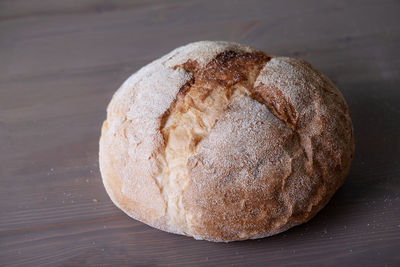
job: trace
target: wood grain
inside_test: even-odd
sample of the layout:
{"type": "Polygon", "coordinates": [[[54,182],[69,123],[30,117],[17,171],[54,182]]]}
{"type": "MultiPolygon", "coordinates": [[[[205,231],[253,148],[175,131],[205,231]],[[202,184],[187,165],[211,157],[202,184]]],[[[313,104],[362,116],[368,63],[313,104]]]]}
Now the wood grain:
{"type": "Polygon", "coordinates": [[[224,1],[98,1],[2,0],[0,4],[0,266],[263,266],[270,265],[339,266],[400,266],[400,261],[400,70],[400,3],[396,1],[224,1]],[[252,241],[217,244],[161,232],[129,218],[111,203],[102,185],[98,168],[98,140],[106,106],[113,93],[126,78],[142,66],[180,45],[197,40],[230,40],[251,45],[272,54],[304,58],[331,78],[343,93],[350,107],[356,133],[356,153],[351,172],[345,184],[326,207],[310,222],[273,237],[252,241]]]}

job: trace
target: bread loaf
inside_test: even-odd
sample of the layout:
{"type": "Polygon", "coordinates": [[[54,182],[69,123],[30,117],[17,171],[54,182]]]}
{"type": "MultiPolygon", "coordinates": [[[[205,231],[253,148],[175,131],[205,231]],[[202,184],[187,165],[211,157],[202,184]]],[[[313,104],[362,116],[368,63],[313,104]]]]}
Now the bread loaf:
{"type": "Polygon", "coordinates": [[[129,216],[161,230],[216,242],[224,242],[265,237],[276,234],[309,220],[323,207],[342,184],[349,170],[354,151],[353,130],[348,108],[341,94],[331,81],[303,60],[272,56],[252,48],[234,43],[204,41],[189,44],[175,50],[142,68],[125,81],[114,95],[107,109],[107,119],[103,124],[100,142],[100,166],[104,185],[112,201],[129,216]]]}

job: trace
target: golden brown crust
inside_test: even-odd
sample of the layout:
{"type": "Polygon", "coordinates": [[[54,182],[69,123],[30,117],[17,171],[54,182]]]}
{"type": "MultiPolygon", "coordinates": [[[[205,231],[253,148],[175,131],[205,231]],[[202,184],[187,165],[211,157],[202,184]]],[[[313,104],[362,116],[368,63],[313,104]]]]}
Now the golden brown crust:
{"type": "Polygon", "coordinates": [[[349,169],[353,151],[352,128],[348,109],[336,88],[323,76],[302,61],[284,58],[275,58],[264,66],[254,88],[249,88],[252,96],[264,106],[247,97],[234,102],[219,120],[208,138],[199,144],[198,153],[190,158],[188,163],[191,182],[185,193],[185,203],[192,217],[194,228],[193,235],[213,241],[231,241],[267,235],[309,220],[318,210],[322,208],[341,185],[349,169]]]}
{"type": "Polygon", "coordinates": [[[262,52],[235,44],[223,42],[199,42],[178,49],[145,67],[126,82],[116,94],[110,104],[100,143],[100,163],[104,184],[113,201],[130,216],[163,230],[213,241],[230,241],[267,236],[278,233],[308,220],[326,204],[334,193],[342,184],[349,169],[354,149],[353,133],[348,109],[341,94],[328,79],[303,61],[286,58],[273,58],[262,52]]]}

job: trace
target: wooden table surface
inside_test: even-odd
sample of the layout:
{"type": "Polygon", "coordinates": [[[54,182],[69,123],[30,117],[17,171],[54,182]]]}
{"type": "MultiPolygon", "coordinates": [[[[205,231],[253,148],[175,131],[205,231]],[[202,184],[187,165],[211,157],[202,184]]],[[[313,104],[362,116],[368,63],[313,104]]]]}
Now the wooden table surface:
{"type": "Polygon", "coordinates": [[[400,1],[100,1],[2,0],[0,4],[0,266],[265,266],[294,265],[315,266],[400,266],[400,1]],[[98,163],[98,141],[107,103],[123,81],[142,66],[179,46],[195,40],[230,40],[251,45],[272,54],[304,58],[331,78],[343,93],[350,107],[355,128],[356,152],[351,171],[346,182],[324,209],[311,221],[279,235],[259,240],[229,243],[210,243],[159,231],[128,217],[112,204],[102,185],[98,163]]]}

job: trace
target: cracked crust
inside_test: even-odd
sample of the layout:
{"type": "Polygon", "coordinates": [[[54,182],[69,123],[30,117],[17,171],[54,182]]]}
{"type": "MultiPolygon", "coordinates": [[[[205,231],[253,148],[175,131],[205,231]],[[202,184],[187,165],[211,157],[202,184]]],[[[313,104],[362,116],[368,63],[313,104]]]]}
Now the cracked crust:
{"type": "Polygon", "coordinates": [[[115,94],[108,108],[108,120],[104,122],[100,142],[100,165],[104,184],[113,202],[130,216],[162,230],[208,240],[225,242],[273,235],[308,220],[322,208],[342,184],[349,169],[354,150],[352,126],[348,108],[341,94],[329,80],[304,61],[289,58],[273,57],[251,48],[225,42],[198,42],[177,49],[148,65],[130,77],[115,94]]]}

